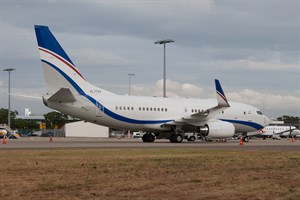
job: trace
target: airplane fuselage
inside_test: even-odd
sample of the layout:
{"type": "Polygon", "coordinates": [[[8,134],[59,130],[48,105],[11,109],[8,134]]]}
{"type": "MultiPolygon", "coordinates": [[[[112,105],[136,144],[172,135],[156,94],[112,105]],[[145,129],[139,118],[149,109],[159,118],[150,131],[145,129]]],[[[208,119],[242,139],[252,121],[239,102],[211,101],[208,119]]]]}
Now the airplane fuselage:
{"type": "MultiPolygon", "coordinates": [[[[108,126],[112,128],[135,130],[138,131],[140,130],[158,132],[170,131],[170,126],[161,126],[164,124],[205,110],[217,105],[217,101],[214,99],[202,99],[180,98],[145,97],[139,96],[105,95],[98,95],[90,94],[90,99],[85,96],[80,95],[76,96],[77,101],[72,103],[63,103],[47,102],[47,106],[54,109],[59,110],[69,115],[104,126],[108,126]]],[[[215,117],[220,120],[233,123],[235,127],[235,133],[239,133],[255,131],[264,127],[261,125],[266,123],[268,119],[255,108],[245,104],[234,102],[229,102],[231,106],[224,110],[218,113],[215,117]]],[[[202,126],[195,121],[193,125],[198,126],[202,126]]]]}

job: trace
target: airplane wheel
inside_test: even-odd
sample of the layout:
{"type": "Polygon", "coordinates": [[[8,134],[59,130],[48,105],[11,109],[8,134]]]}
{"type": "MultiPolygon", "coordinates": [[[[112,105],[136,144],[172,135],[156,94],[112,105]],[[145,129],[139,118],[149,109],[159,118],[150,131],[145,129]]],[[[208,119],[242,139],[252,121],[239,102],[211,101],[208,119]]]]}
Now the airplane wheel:
{"type": "Polygon", "coordinates": [[[177,143],[181,143],[183,140],[183,136],[180,134],[176,134],[175,137],[175,142],[177,143]]]}
{"type": "Polygon", "coordinates": [[[142,138],[143,142],[154,142],[155,138],[155,136],[154,135],[150,133],[145,133],[147,134],[144,134],[142,138]]]}
{"type": "Polygon", "coordinates": [[[150,143],[154,142],[155,138],[155,136],[154,135],[150,133],[148,136],[148,142],[152,142],[150,143]]]}
{"type": "Polygon", "coordinates": [[[245,136],[247,137],[243,137],[243,141],[245,142],[249,142],[249,137],[245,136]]]}
{"type": "Polygon", "coordinates": [[[195,136],[191,136],[189,139],[189,141],[193,141],[192,142],[196,140],[195,136]]]}
{"type": "Polygon", "coordinates": [[[171,143],[175,143],[176,141],[176,134],[171,134],[170,137],[170,141],[171,143]]]}
{"type": "Polygon", "coordinates": [[[149,142],[149,134],[147,133],[145,133],[142,138],[143,142],[149,142]]]}

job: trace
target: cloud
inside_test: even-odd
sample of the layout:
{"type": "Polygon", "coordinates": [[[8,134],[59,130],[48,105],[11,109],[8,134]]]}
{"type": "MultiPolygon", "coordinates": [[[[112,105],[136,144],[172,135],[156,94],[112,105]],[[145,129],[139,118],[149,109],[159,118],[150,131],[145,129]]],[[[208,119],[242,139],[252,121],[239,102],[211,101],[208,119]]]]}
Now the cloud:
{"type": "MultiPolygon", "coordinates": [[[[182,83],[175,81],[167,79],[166,82],[167,92],[167,96],[170,97],[199,97],[203,95],[205,91],[201,88],[192,84],[188,83],[182,83]]],[[[132,94],[136,95],[153,96],[162,96],[163,94],[163,81],[162,79],[155,82],[157,83],[154,84],[149,84],[145,85],[145,84],[136,85],[132,85],[132,94]]]]}
{"type": "Polygon", "coordinates": [[[232,100],[249,104],[258,107],[267,112],[272,116],[274,117],[284,115],[289,112],[293,112],[294,115],[299,116],[300,112],[300,98],[299,96],[287,95],[273,94],[269,93],[264,93],[249,89],[244,89],[244,90],[237,92],[238,91],[232,92],[230,92],[226,94],[228,99],[232,100]]]}
{"type": "Polygon", "coordinates": [[[111,52],[93,49],[89,49],[83,48],[84,49],[80,49],[71,51],[72,54],[76,61],[76,64],[83,66],[93,66],[114,65],[127,64],[131,62],[127,59],[117,55],[111,52]]]}
{"type": "Polygon", "coordinates": [[[300,67],[298,63],[290,63],[282,62],[278,60],[260,61],[259,61],[252,59],[238,59],[240,60],[224,61],[222,64],[222,68],[225,69],[248,71],[257,71],[255,72],[264,71],[270,71],[275,72],[273,71],[295,72],[299,72],[299,67],[300,67]]]}

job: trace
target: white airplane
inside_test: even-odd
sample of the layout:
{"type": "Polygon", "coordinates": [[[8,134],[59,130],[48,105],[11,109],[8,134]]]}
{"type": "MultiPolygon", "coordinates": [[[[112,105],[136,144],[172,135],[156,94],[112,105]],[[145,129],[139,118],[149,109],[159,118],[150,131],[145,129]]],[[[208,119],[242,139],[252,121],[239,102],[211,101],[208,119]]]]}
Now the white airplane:
{"type": "Polygon", "coordinates": [[[71,116],[97,124],[113,128],[147,132],[142,138],[144,142],[153,142],[157,138],[169,138],[170,142],[174,142],[178,143],[182,142],[185,132],[192,131],[211,138],[226,138],[231,137],[236,133],[245,133],[259,130],[268,125],[270,120],[265,116],[256,108],[245,104],[234,102],[228,102],[218,80],[215,80],[217,99],[164,98],[160,97],[128,96],[118,95],[95,86],[89,83],[79,71],[52,34],[47,26],[42,26],[36,25],[35,29],[39,51],[43,68],[47,90],[47,95],[43,96],[43,101],[46,106],[71,116]]]}
{"type": "Polygon", "coordinates": [[[264,139],[268,137],[278,136],[283,137],[289,137],[293,136],[295,137],[300,136],[300,130],[298,129],[294,126],[279,126],[271,125],[273,126],[268,126],[262,129],[257,132],[257,135],[264,138],[264,139]]]}

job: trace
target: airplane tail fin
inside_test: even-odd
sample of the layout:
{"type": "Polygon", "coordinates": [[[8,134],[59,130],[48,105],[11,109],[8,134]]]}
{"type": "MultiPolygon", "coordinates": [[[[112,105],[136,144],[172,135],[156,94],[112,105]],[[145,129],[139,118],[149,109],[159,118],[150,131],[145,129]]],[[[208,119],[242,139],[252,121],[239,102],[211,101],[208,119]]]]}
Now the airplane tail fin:
{"type": "Polygon", "coordinates": [[[74,64],[63,49],[51,32],[47,26],[36,25],[35,29],[38,46],[39,51],[44,72],[45,79],[46,83],[47,91],[49,95],[52,95],[62,88],[69,88],[73,94],[83,94],[86,86],[87,86],[87,82],[81,74],[77,69],[74,64]]]}
{"type": "Polygon", "coordinates": [[[38,46],[39,51],[44,72],[45,80],[48,94],[51,95],[57,94],[58,91],[62,88],[69,89],[69,92],[75,95],[83,95],[87,93],[92,90],[101,91],[102,94],[114,94],[109,92],[102,89],[96,87],[88,83],[83,76],[79,71],[56,39],[47,26],[35,25],[35,30],[38,46]]]}
{"type": "Polygon", "coordinates": [[[218,103],[218,107],[230,107],[230,106],[225,95],[225,93],[224,93],[220,83],[219,80],[215,79],[215,83],[217,96],[218,103]]]}

